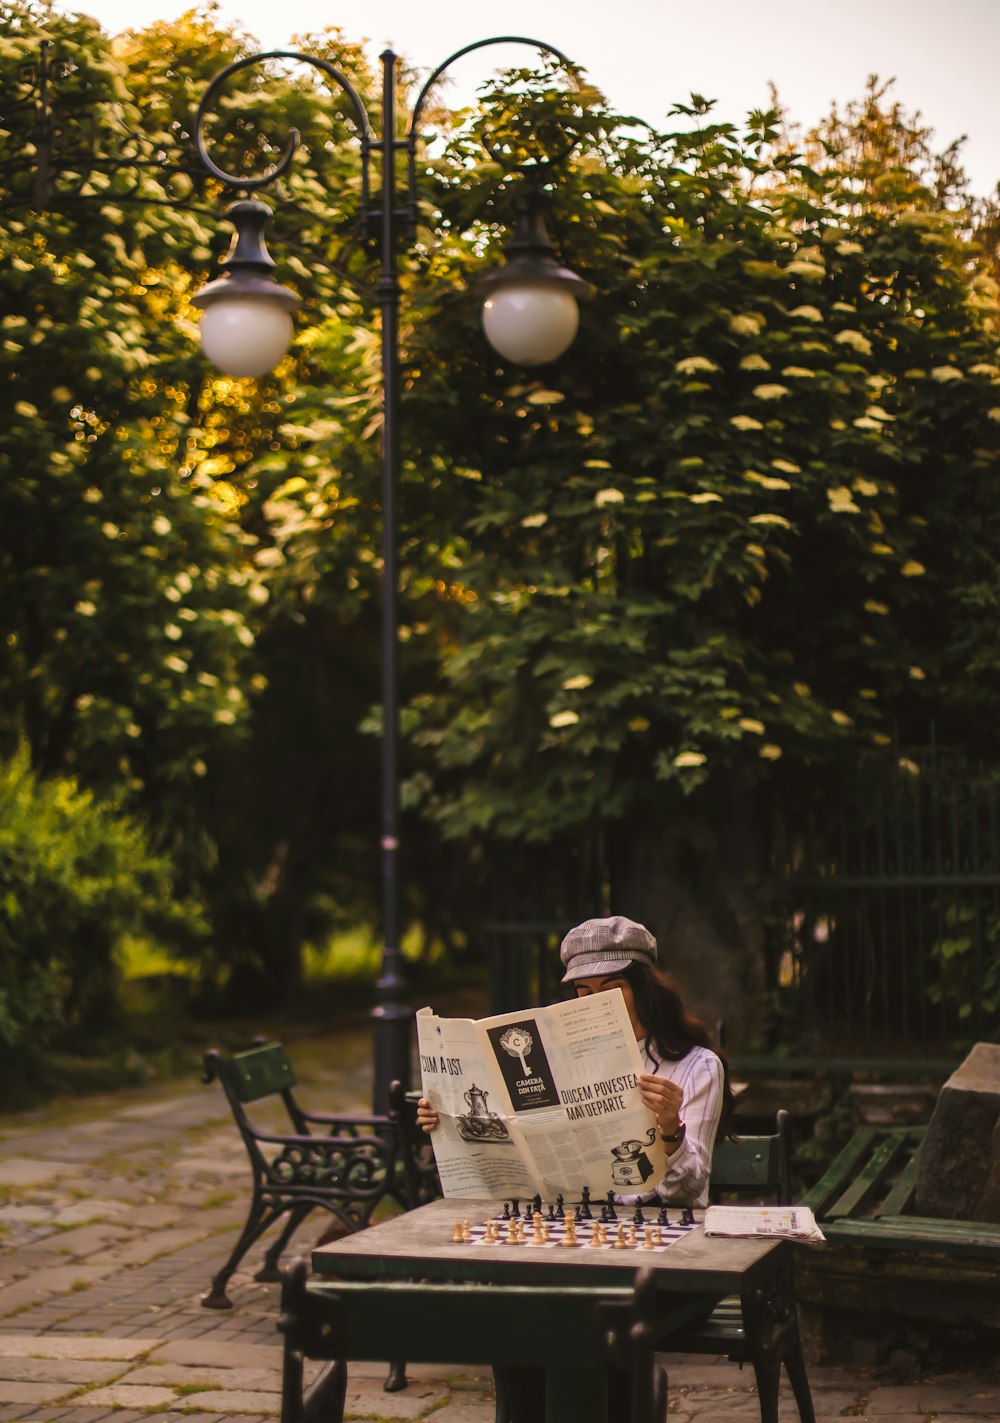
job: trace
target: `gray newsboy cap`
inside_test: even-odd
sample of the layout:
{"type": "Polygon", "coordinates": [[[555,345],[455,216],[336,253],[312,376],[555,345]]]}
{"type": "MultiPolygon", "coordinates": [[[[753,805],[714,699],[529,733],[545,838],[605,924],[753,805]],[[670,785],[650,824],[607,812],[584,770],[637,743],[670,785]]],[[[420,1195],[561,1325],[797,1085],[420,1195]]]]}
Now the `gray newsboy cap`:
{"type": "Polygon", "coordinates": [[[657,956],[656,939],[644,926],[622,915],[608,918],[589,919],[571,929],[563,939],[560,950],[561,960],[566,969],[562,979],[563,983],[586,977],[601,977],[619,972],[632,962],[640,962],[655,967],[657,956]]]}

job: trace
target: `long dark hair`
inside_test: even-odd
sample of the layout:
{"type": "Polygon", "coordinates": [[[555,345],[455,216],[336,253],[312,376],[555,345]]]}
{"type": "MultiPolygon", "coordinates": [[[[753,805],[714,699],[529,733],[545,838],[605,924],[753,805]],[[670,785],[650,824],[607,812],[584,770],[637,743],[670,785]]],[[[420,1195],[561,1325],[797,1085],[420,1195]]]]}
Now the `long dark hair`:
{"type": "Polygon", "coordinates": [[[686,1009],[678,985],[668,974],[645,964],[633,961],[619,975],[630,985],[633,993],[636,1015],[648,1034],[648,1046],[661,1059],[678,1062],[692,1047],[701,1046],[710,1050],[720,1059],[723,1069],[723,1103],[719,1134],[727,1134],[735,1106],[727,1057],[712,1037],[704,1023],[686,1009]]]}

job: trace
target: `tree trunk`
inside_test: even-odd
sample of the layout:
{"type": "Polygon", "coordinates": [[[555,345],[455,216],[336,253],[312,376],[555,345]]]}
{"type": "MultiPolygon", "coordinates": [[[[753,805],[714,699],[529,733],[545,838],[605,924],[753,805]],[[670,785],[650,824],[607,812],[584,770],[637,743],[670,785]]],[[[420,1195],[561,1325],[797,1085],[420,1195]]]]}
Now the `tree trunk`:
{"type": "Polygon", "coordinates": [[[622,873],[615,877],[623,892],[615,897],[614,911],[644,922],[658,940],[660,967],[677,979],[687,1006],[715,1033],[723,1023],[728,1048],[746,1050],[762,1027],[765,968],[761,906],[755,887],[762,883],[765,871],[764,839],[753,794],[735,785],[719,801],[714,838],[694,847],[682,829],[669,829],[656,836],[636,836],[622,873]]]}

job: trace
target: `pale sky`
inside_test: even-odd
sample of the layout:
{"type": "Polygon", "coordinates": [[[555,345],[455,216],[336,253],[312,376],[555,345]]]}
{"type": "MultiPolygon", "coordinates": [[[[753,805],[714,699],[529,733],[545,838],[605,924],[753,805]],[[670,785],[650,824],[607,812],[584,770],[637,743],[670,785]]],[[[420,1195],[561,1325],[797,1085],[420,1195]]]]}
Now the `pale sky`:
{"type": "MultiPolygon", "coordinates": [[[[239,22],[267,49],[286,47],[292,35],[338,25],[350,40],[370,39],[373,56],[388,44],[426,74],[463,45],[497,34],[522,35],[551,44],[582,66],[615,106],[659,126],[671,105],[695,91],[718,100],[717,117],[738,123],[749,109],[766,106],[772,80],[793,120],[808,127],[830,108],[862,95],[868,73],[898,80],[894,91],[908,111],[920,110],[940,148],[964,134],[963,160],[976,193],[990,193],[1000,179],[1000,0],[828,0],[823,4],[784,0],[709,0],[671,4],[666,0],[506,0],[491,9],[442,0],[357,0],[221,0],[222,17],[239,22]]],[[[180,15],[194,0],[63,0],[59,8],[93,14],[110,33],[180,15]]],[[[497,65],[526,62],[526,51],[498,50],[496,63],[487,55],[469,56],[454,67],[451,100],[464,104],[497,65]]]]}

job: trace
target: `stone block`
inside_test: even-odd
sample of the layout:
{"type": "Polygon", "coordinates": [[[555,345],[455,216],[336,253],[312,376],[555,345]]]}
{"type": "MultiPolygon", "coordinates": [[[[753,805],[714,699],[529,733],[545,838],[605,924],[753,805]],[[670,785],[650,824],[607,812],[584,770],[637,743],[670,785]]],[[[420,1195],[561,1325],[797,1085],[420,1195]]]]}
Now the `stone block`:
{"type": "Polygon", "coordinates": [[[994,1161],[994,1130],[1000,1114],[1000,1044],[978,1043],[942,1087],[921,1147],[915,1202],[915,1214],[962,1220],[1000,1220],[1000,1214],[986,1217],[980,1212],[991,1207],[987,1192],[999,1169],[994,1161]]]}
{"type": "Polygon", "coordinates": [[[211,1411],[224,1416],[231,1414],[258,1414],[276,1417],[280,1410],[280,1394],[269,1392],[211,1390],[213,1391],[183,1395],[183,1407],[211,1411]]]}
{"type": "Polygon", "coordinates": [[[52,1333],[38,1336],[19,1334],[0,1334],[0,1357],[26,1357],[48,1359],[64,1359],[130,1360],[158,1348],[160,1341],[156,1339],[102,1338],[79,1335],[62,1335],[52,1333]]]}
{"type": "Polygon", "coordinates": [[[92,1409],[128,1409],[145,1410],[175,1404],[179,1401],[174,1389],[132,1385],[126,1382],[96,1389],[73,1399],[76,1406],[85,1406],[92,1409]]]}

